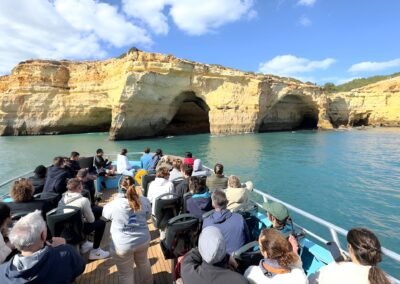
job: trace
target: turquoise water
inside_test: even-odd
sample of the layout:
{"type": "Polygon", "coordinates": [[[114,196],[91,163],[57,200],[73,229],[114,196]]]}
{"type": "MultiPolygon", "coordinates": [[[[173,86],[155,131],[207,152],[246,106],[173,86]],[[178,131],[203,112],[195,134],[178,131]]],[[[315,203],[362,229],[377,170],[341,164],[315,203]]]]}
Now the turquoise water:
{"type": "MultiPolygon", "coordinates": [[[[225,166],[226,172],[238,175],[242,181],[252,180],[256,188],[260,189],[296,206],[346,229],[356,226],[366,226],[376,232],[384,246],[400,253],[400,129],[371,129],[363,131],[358,130],[323,132],[309,131],[283,132],[217,137],[204,134],[132,141],[108,142],[106,133],[56,136],[10,137],[0,137],[0,156],[4,159],[0,166],[0,182],[32,169],[39,164],[48,164],[55,155],[67,155],[73,150],[77,150],[82,154],[93,154],[96,149],[100,147],[107,153],[117,153],[123,146],[132,152],[141,151],[147,145],[153,150],[159,147],[166,153],[181,155],[186,151],[192,151],[196,157],[202,158],[204,164],[211,166],[217,162],[222,162],[225,166]]],[[[400,266],[385,261],[384,267],[393,275],[400,279],[400,266]]],[[[295,221],[305,225],[328,237],[325,231],[314,224],[308,223],[295,216],[295,221]]]]}

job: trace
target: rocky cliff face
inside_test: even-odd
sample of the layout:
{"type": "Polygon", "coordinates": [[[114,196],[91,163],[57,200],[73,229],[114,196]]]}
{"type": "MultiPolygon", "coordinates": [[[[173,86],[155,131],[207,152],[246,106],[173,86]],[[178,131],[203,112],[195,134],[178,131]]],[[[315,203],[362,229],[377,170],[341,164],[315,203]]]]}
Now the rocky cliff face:
{"type": "Polygon", "coordinates": [[[201,64],[161,54],[132,51],[122,58],[91,62],[51,61],[38,60],[22,62],[12,70],[11,75],[0,77],[0,135],[25,135],[63,133],[74,133],[110,130],[110,139],[128,139],[152,136],[207,132],[214,134],[229,134],[302,128],[330,128],[343,124],[354,124],[358,117],[360,122],[367,117],[368,123],[394,125],[400,121],[398,114],[392,105],[399,106],[399,81],[377,93],[377,87],[360,89],[350,93],[344,93],[328,96],[322,93],[319,87],[291,79],[243,72],[215,65],[201,64]]]}

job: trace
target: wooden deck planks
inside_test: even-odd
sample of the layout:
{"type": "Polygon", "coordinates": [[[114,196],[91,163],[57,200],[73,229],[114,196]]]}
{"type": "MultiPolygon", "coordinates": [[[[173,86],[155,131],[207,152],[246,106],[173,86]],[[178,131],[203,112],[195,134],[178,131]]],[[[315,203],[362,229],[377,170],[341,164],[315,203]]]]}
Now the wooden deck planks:
{"type": "MultiPolygon", "coordinates": [[[[149,246],[148,257],[150,261],[155,284],[166,284],[172,283],[171,268],[171,261],[165,260],[160,247],[159,231],[154,228],[153,224],[150,221],[148,224],[152,239],[149,246]]],[[[118,283],[118,277],[117,268],[111,257],[107,259],[101,260],[91,261],[87,263],[84,273],[74,282],[77,284],[100,284],[105,283],[109,284],[118,283]]],[[[102,249],[108,250],[108,245],[110,237],[109,231],[110,223],[107,223],[107,225],[101,245],[102,249]]],[[[103,203],[107,203],[116,197],[116,190],[108,190],[103,193],[103,203]]],[[[87,261],[87,255],[85,255],[86,259],[87,261]]]]}

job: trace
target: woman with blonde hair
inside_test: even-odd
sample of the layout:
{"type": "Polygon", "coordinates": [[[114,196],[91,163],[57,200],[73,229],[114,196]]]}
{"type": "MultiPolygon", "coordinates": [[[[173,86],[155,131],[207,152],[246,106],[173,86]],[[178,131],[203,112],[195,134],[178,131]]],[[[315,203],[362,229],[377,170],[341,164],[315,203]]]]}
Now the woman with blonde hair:
{"type": "Polygon", "coordinates": [[[237,176],[231,175],[228,179],[228,187],[225,191],[228,201],[227,209],[232,210],[243,204],[245,204],[249,201],[247,189],[242,187],[239,179],[237,176]]]}
{"type": "Polygon", "coordinates": [[[270,229],[263,229],[259,237],[259,244],[261,253],[264,258],[258,266],[250,266],[245,272],[244,276],[248,279],[251,284],[271,283],[290,284],[304,284],[308,283],[307,277],[303,270],[301,261],[298,255],[293,252],[292,246],[286,238],[281,233],[271,227],[270,229]]]}
{"type": "Polygon", "coordinates": [[[147,224],[147,220],[150,216],[151,212],[151,205],[147,198],[138,195],[134,186],[130,186],[126,191],[125,198],[119,198],[115,199],[106,205],[103,210],[103,217],[112,221],[110,230],[111,236],[111,241],[110,248],[112,256],[117,266],[118,272],[119,283],[134,283],[134,263],[140,278],[138,283],[151,284],[153,280],[150,263],[147,254],[151,238],[147,224]]]}

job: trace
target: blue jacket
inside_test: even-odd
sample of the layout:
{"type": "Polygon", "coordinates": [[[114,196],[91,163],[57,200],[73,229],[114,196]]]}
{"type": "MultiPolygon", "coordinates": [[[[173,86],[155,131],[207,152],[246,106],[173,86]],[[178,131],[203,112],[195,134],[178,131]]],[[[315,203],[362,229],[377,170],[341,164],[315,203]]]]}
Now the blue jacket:
{"type": "Polygon", "coordinates": [[[201,220],[203,214],[213,209],[212,204],[211,198],[209,192],[205,192],[207,193],[199,194],[195,194],[190,198],[186,201],[186,208],[188,212],[201,220]]]}
{"type": "Polygon", "coordinates": [[[15,256],[9,261],[1,265],[0,266],[0,283],[5,284],[11,283],[16,284],[25,283],[40,284],[53,283],[68,284],[73,282],[75,278],[82,274],[85,268],[85,264],[83,260],[74,248],[68,245],[61,245],[54,248],[50,247],[45,247],[43,253],[37,262],[31,267],[26,269],[19,267],[20,270],[17,270],[13,263],[15,256]]]}
{"type": "Polygon", "coordinates": [[[152,154],[149,153],[145,154],[147,153],[143,154],[141,158],[140,157],[141,167],[142,169],[149,170],[150,165],[152,160],[152,154]]]}
{"type": "Polygon", "coordinates": [[[43,192],[52,192],[56,193],[61,194],[67,191],[66,184],[67,186],[67,179],[71,177],[68,170],[64,168],[58,167],[53,165],[48,168],[48,170],[46,180],[43,190],[43,192]]]}
{"type": "Polygon", "coordinates": [[[208,226],[214,226],[220,229],[224,237],[226,244],[226,251],[230,254],[234,252],[244,245],[249,241],[249,231],[246,223],[244,219],[241,215],[237,213],[233,213],[225,209],[220,211],[216,211],[207,218],[203,220],[203,229],[208,226]]]}

